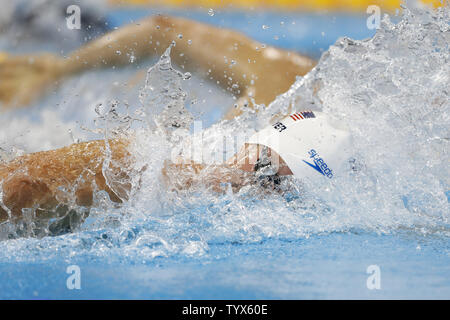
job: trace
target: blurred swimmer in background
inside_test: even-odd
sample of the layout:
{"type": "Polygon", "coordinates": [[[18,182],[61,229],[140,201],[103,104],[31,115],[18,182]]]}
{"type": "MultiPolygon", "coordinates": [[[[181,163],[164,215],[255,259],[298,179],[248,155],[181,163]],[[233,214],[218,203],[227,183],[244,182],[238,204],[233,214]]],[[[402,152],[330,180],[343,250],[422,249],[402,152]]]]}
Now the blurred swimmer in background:
{"type": "Polygon", "coordinates": [[[0,102],[4,108],[23,106],[40,97],[65,78],[91,69],[130,65],[130,55],[134,56],[137,61],[154,56],[160,56],[172,42],[177,41],[172,51],[172,58],[175,63],[185,69],[218,83],[239,97],[238,106],[228,113],[228,119],[240,113],[240,109],[252,96],[257,104],[268,104],[278,95],[286,91],[298,76],[304,75],[315,66],[315,61],[297,53],[263,45],[235,31],[218,28],[205,24],[180,18],[154,16],[123,27],[88,43],[72,53],[66,58],[50,54],[13,56],[2,52],[0,59],[0,102]]]}

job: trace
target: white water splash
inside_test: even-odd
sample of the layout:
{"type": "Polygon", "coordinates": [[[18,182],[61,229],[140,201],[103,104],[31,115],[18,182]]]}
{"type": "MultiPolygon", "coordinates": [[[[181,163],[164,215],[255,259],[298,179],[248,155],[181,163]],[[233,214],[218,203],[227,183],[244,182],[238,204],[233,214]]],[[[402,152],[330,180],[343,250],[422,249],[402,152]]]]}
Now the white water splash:
{"type": "Polygon", "coordinates": [[[289,91],[271,104],[266,113],[267,118],[273,114],[286,112],[289,107],[298,110],[308,109],[321,110],[331,115],[336,121],[346,123],[355,139],[355,152],[364,168],[361,173],[341,181],[328,192],[324,192],[320,186],[309,186],[313,191],[326,199],[327,203],[339,212],[338,224],[385,231],[402,227],[410,227],[430,232],[443,229],[447,234],[450,211],[446,193],[450,188],[449,146],[450,130],[450,101],[449,96],[450,80],[449,45],[450,41],[449,24],[449,8],[445,7],[434,12],[416,9],[406,10],[400,23],[394,25],[386,15],[381,28],[371,40],[357,41],[346,38],[341,39],[325,53],[314,70],[296,82],[289,91]]]}
{"type": "Polygon", "coordinates": [[[145,85],[140,94],[140,100],[147,115],[147,119],[151,128],[155,127],[164,133],[170,135],[174,130],[181,129],[188,129],[194,118],[185,107],[185,103],[187,95],[185,91],[183,91],[181,81],[190,78],[190,73],[183,74],[172,67],[170,56],[171,49],[176,43],[172,43],[166,50],[158,62],[152,67],[148,71],[145,85]]]}

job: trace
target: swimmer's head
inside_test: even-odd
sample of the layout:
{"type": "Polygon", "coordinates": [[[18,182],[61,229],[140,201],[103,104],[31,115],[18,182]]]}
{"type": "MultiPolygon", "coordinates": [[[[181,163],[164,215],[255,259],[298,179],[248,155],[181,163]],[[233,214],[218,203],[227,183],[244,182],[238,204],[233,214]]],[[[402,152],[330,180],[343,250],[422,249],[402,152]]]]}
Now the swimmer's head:
{"type": "Polygon", "coordinates": [[[306,111],[293,114],[274,124],[267,127],[251,137],[234,159],[239,168],[246,171],[252,171],[264,176],[278,176],[293,175],[297,178],[325,179],[331,179],[337,175],[350,157],[351,139],[348,131],[335,125],[323,113],[306,111]]]}

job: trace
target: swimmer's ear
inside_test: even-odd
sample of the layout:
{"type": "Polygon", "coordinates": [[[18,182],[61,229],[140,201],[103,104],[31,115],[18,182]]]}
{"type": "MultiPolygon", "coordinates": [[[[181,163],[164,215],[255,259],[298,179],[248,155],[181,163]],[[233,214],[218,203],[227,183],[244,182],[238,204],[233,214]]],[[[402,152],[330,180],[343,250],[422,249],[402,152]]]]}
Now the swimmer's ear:
{"type": "Polygon", "coordinates": [[[3,61],[7,61],[5,60],[9,57],[8,53],[4,52],[0,52],[0,63],[2,63],[3,61]]]}
{"type": "Polygon", "coordinates": [[[261,147],[260,145],[256,144],[251,144],[245,143],[238,153],[231,158],[227,161],[227,165],[231,166],[235,166],[244,171],[253,172],[255,165],[257,162],[261,147]]]}
{"type": "Polygon", "coordinates": [[[287,164],[277,152],[270,148],[268,148],[268,155],[271,159],[271,163],[276,165],[278,168],[277,174],[282,176],[287,175],[293,175],[293,173],[290,169],[287,164]]]}

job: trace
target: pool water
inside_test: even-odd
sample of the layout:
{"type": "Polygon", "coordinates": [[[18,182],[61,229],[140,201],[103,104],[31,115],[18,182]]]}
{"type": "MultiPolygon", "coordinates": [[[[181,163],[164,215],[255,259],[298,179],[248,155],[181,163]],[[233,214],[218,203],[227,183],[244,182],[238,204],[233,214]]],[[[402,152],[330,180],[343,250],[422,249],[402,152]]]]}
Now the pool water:
{"type": "Polygon", "coordinates": [[[418,299],[447,298],[450,293],[448,275],[450,271],[448,262],[449,246],[445,239],[431,239],[408,234],[390,235],[333,233],[295,240],[269,239],[256,243],[219,243],[211,245],[207,255],[200,257],[183,257],[157,258],[145,263],[133,260],[112,262],[109,257],[86,256],[79,259],[56,257],[50,261],[25,263],[3,262],[0,278],[2,285],[2,298],[71,299],[85,298],[100,299],[308,299],[418,299]],[[81,270],[81,290],[68,290],[66,286],[67,275],[66,267],[73,264],[79,265],[81,270]],[[368,265],[380,265],[381,290],[369,290],[365,284],[369,276],[366,272],[368,265]]]}

